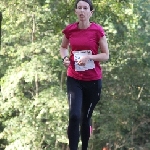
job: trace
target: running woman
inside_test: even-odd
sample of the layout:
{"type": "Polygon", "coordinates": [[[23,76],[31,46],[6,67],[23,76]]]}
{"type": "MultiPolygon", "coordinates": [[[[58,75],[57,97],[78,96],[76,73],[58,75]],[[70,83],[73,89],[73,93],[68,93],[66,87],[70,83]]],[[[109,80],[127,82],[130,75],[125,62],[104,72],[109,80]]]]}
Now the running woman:
{"type": "Polygon", "coordinates": [[[60,54],[62,58],[64,66],[67,68],[67,91],[69,107],[69,121],[68,132],[69,144],[70,150],[77,150],[79,141],[80,134],[81,134],[82,150],[87,150],[88,146],[88,143],[90,135],[90,122],[94,108],[100,99],[101,90],[102,86],[102,70],[100,64],[101,61],[107,61],[109,58],[109,53],[108,44],[106,38],[105,33],[102,26],[94,22],[91,22],[90,19],[93,13],[93,6],[91,0],[77,0],[75,4],[75,13],[79,21],[74,23],[67,25],[63,31],[63,36],[60,50],[60,54]],[[68,50],[68,46],[70,46],[70,51],[68,50]]]}

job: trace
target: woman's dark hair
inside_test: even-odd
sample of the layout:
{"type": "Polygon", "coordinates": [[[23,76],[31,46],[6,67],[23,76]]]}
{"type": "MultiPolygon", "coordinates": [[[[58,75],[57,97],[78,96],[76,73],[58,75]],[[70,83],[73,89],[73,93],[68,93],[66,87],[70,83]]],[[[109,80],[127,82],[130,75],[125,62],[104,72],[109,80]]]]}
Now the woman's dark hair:
{"type": "Polygon", "coordinates": [[[90,12],[91,11],[93,10],[93,5],[91,0],[76,0],[75,7],[76,9],[77,7],[77,5],[79,1],[83,1],[89,4],[90,8],[90,12]]]}

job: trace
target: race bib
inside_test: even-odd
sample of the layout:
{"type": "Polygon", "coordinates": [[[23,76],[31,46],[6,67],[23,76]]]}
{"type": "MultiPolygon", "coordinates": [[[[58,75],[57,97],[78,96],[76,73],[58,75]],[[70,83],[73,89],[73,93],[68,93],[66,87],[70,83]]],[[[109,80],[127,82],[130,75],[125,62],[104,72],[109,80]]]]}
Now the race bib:
{"type": "Polygon", "coordinates": [[[77,63],[83,56],[92,55],[92,51],[90,50],[84,50],[80,51],[75,51],[73,52],[74,56],[75,66],[75,71],[83,71],[91,69],[94,69],[95,68],[95,64],[93,60],[88,60],[88,62],[84,65],[86,66],[79,66],[77,63]]]}

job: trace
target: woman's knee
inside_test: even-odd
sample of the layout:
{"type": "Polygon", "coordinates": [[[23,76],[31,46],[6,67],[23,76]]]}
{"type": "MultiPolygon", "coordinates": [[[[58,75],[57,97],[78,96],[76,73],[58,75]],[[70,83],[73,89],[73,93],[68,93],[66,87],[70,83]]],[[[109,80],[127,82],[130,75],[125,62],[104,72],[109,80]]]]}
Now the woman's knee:
{"type": "Polygon", "coordinates": [[[80,115],[75,114],[71,114],[73,115],[70,115],[69,120],[75,122],[79,122],[80,120],[80,115]]]}

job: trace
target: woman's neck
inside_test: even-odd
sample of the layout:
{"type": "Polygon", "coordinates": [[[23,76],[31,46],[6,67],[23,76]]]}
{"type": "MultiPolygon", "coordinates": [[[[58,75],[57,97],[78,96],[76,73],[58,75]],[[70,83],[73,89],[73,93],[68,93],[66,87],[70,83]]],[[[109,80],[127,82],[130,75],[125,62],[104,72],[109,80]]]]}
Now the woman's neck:
{"type": "Polygon", "coordinates": [[[79,22],[78,24],[78,28],[81,29],[87,29],[91,24],[89,21],[87,22],[79,22]]]}

